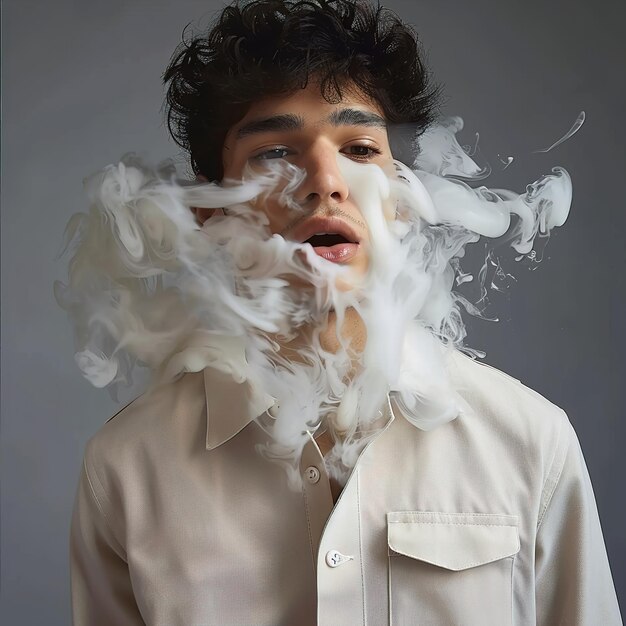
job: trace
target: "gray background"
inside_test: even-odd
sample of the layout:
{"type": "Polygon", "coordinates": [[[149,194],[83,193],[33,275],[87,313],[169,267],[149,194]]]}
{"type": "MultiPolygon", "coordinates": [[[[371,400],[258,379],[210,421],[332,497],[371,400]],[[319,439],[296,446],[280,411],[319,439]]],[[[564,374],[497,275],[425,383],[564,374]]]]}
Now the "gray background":
{"type": "MultiPolygon", "coordinates": [[[[3,4],[2,317],[1,616],[3,624],[69,624],[68,531],[72,501],[85,442],[118,407],[105,392],[90,387],[73,364],[71,330],[52,296],[52,280],[64,279],[67,259],[56,260],[65,223],[73,211],[85,209],[80,180],[131,149],[155,160],[181,154],[167,137],[160,110],[163,94],[159,79],[187,21],[205,21],[220,4],[204,0],[133,1],[9,0],[3,4]]],[[[625,19],[624,2],[482,0],[414,3],[390,0],[390,6],[420,31],[435,74],[446,85],[446,112],[465,117],[464,143],[471,144],[479,130],[481,151],[494,165],[495,174],[487,184],[522,189],[557,163],[570,171],[574,182],[574,203],[568,223],[555,234],[537,271],[516,270],[518,280],[509,296],[493,299],[500,324],[470,321],[470,344],[487,350],[487,362],[512,374],[565,409],[577,429],[592,477],[618,594],[626,602],[625,517],[623,478],[626,468],[622,391],[626,370],[624,359],[624,219],[623,186],[626,168],[622,144],[625,105],[622,63],[626,56],[622,30],[625,19]],[[583,108],[588,121],[574,138],[547,154],[530,154],[560,138],[583,108]],[[499,171],[497,154],[517,157],[507,171],[499,171]]]]}

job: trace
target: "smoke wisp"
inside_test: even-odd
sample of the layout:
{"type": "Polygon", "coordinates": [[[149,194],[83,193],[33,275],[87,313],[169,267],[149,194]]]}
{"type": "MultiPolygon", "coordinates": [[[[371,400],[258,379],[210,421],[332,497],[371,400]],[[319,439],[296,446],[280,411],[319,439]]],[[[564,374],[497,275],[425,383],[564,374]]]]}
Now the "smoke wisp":
{"type": "MultiPolygon", "coordinates": [[[[475,279],[461,267],[466,247],[482,238],[505,237],[520,259],[532,257],[534,240],[566,222],[571,202],[571,181],[565,169],[555,168],[519,193],[478,184],[487,174],[459,144],[456,135],[462,127],[461,118],[449,118],[422,135],[420,156],[411,168],[396,161],[391,171],[338,156],[338,163],[369,232],[367,271],[360,276],[315,254],[311,245],[270,233],[267,217],[258,207],[271,196],[297,218],[303,211],[293,196],[306,173],[283,161],[269,163],[262,172],[247,170],[242,181],[194,184],[178,180],[173,165],[152,168],[130,154],[84,181],[91,209],[70,218],[65,238],[72,251],[67,283],[55,283],[55,297],[71,318],[76,336],[76,362],[86,378],[97,387],[129,384],[136,364],[151,369],[155,386],[191,371],[216,368],[239,382],[250,381],[276,400],[274,407],[256,420],[268,432],[268,444],[260,451],[285,466],[292,486],[299,487],[298,461],[308,433],[327,427],[337,442],[326,459],[330,474],[344,482],[362,449],[380,427],[381,409],[390,394],[406,419],[426,430],[455,418],[464,405],[446,375],[445,352],[460,348],[475,356],[479,353],[464,345],[465,329],[461,311],[480,316],[480,308],[456,292],[457,286],[475,279]],[[191,207],[222,209],[199,227],[191,207]],[[346,327],[358,327],[362,342],[350,340],[346,327]],[[328,328],[335,329],[336,345],[328,346],[328,328]]],[[[484,294],[488,269],[497,263],[489,254],[478,277],[484,294]]]]}

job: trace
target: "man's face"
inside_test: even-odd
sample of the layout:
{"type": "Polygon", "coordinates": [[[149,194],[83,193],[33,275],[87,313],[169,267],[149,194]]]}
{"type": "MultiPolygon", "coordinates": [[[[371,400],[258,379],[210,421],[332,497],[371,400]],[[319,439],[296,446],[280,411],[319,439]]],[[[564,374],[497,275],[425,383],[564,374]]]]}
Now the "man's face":
{"type": "Polygon", "coordinates": [[[369,236],[365,221],[350,195],[348,184],[338,166],[337,156],[342,155],[357,163],[378,165],[388,170],[392,162],[385,121],[380,106],[354,90],[343,90],[345,96],[339,103],[331,104],[322,97],[318,83],[311,81],[307,87],[290,95],[267,98],[252,104],[245,117],[229,130],[223,148],[224,179],[240,180],[246,165],[261,169],[274,159],[283,159],[305,171],[306,176],[293,195],[303,211],[296,211],[278,202],[276,194],[271,195],[259,207],[268,217],[270,231],[292,241],[303,242],[315,237],[311,242],[317,253],[330,261],[349,266],[357,276],[363,276],[368,266],[367,251],[369,236]],[[339,233],[334,237],[319,238],[322,233],[339,233]]]}

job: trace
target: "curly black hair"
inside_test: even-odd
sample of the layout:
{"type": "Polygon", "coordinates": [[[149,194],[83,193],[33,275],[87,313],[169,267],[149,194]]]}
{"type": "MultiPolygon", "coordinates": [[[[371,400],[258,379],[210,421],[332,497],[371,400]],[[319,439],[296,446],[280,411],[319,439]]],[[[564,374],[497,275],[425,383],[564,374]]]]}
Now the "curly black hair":
{"type": "Polygon", "coordinates": [[[163,83],[169,83],[165,104],[167,126],[177,144],[188,151],[193,172],[218,181],[223,177],[222,148],[228,129],[242,119],[251,103],[264,97],[291,93],[306,86],[312,76],[319,80],[322,95],[328,102],[340,102],[343,88],[351,83],[380,105],[389,124],[389,141],[395,158],[411,164],[415,157],[416,138],[434,120],[440,89],[432,86],[421,53],[416,33],[389,10],[360,0],[237,0],[223,10],[207,34],[181,42],[163,75],[163,83]]]}

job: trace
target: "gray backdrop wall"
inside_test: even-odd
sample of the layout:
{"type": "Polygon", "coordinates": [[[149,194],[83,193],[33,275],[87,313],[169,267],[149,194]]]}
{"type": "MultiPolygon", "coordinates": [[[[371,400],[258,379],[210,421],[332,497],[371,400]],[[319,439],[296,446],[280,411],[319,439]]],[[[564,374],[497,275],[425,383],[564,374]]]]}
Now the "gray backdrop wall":
{"type": "MultiPolygon", "coordinates": [[[[132,149],[155,161],[180,154],[165,132],[160,109],[163,93],[159,78],[187,22],[203,23],[221,4],[211,0],[89,0],[4,0],[3,11],[2,312],[1,623],[55,626],[69,623],[68,532],[71,509],[84,443],[118,407],[106,393],[88,386],[73,363],[71,330],[52,296],[53,279],[64,278],[67,259],[55,260],[69,214],[85,208],[81,179],[132,149]]],[[[626,109],[623,79],[625,4],[617,0],[429,1],[389,0],[388,5],[416,26],[427,49],[434,74],[446,85],[446,113],[465,117],[464,143],[472,144],[478,131],[483,154],[493,163],[495,172],[488,184],[522,189],[557,163],[570,171],[574,182],[574,202],[568,223],[555,234],[537,271],[519,270],[510,296],[494,300],[500,324],[470,321],[470,344],[487,350],[487,362],[512,374],[566,410],[577,429],[593,481],[613,572],[622,603],[626,602],[626,515],[623,482],[626,469],[623,387],[626,380],[624,317],[625,232],[623,114],[626,109]],[[546,154],[530,154],[561,136],[584,108],[588,121],[573,139],[546,154]],[[516,161],[503,172],[496,155],[515,155],[516,161]]]]}

